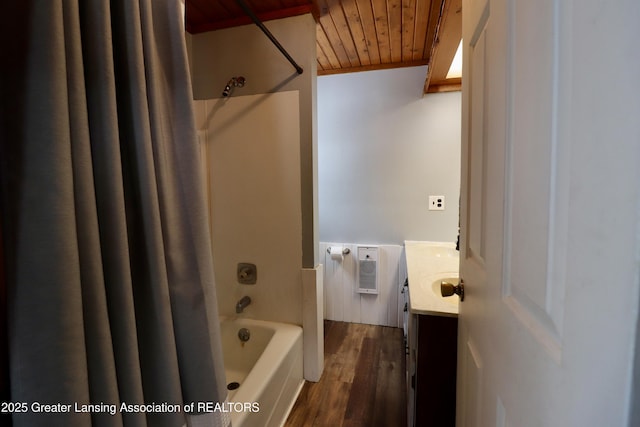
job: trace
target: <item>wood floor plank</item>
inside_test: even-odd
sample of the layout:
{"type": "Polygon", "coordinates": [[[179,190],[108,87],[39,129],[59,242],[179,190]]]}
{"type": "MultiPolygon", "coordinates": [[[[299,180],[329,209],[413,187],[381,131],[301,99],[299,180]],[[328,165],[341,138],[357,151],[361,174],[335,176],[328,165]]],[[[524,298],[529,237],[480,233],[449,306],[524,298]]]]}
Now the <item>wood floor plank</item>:
{"type": "Polygon", "coordinates": [[[404,349],[401,329],[369,325],[329,321],[325,321],[325,367],[320,381],[316,383],[306,382],[285,424],[286,427],[314,426],[343,426],[347,427],[396,426],[406,425],[406,391],[404,365],[404,349]]]}
{"type": "Polygon", "coordinates": [[[371,426],[406,425],[407,415],[407,405],[404,348],[402,330],[394,328],[383,328],[381,336],[381,346],[375,397],[373,403],[373,418],[371,426]]]}
{"type": "MultiPolygon", "coordinates": [[[[285,426],[293,427],[319,425],[318,423],[326,415],[322,411],[322,402],[326,401],[328,395],[335,392],[334,389],[338,383],[333,376],[323,374],[319,382],[315,383],[310,382],[306,382],[289,416],[285,426]]],[[[332,366],[328,366],[324,369],[326,374],[331,374],[332,366]]]]}
{"type": "Polygon", "coordinates": [[[310,383],[307,382],[303,387],[289,416],[285,425],[293,427],[296,426],[310,426],[315,418],[318,409],[316,405],[308,404],[313,401],[310,396],[314,390],[320,390],[320,388],[307,387],[310,383]]]}
{"type": "Polygon", "coordinates": [[[325,339],[324,343],[325,355],[336,354],[341,346],[347,334],[348,326],[349,324],[345,322],[341,322],[325,321],[325,339]]]}
{"type": "Polygon", "coordinates": [[[339,380],[342,382],[352,383],[358,361],[358,356],[361,350],[363,339],[365,335],[367,325],[349,323],[348,326],[347,333],[337,354],[342,357],[343,364],[339,376],[339,380]]]}
{"type": "Polygon", "coordinates": [[[369,426],[373,415],[372,404],[374,402],[378,377],[378,372],[377,368],[379,360],[379,340],[373,338],[365,337],[363,340],[354,375],[354,377],[344,419],[346,426],[369,426]]]}
{"type": "Polygon", "coordinates": [[[317,415],[314,421],[314,425],[321,426],[340,426],[344,417],[351,391],[352,384],[340,382],[335,383],[328,389],[324,399],[320,403],[320,407],[317,415]]]}

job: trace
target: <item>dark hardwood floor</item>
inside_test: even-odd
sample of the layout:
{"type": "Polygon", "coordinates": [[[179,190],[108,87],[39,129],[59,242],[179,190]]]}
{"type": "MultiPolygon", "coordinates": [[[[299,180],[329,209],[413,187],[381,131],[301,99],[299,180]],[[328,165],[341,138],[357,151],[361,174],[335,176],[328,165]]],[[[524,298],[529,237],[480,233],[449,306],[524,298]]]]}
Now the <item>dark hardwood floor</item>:
{"type": "Polygon", "coordinates": [[[285,427],[315,426],[327,426],[368,427],[373,426],[396,427],[407,426],[407,413],[405,375],[405,360],[403,344],[402,330],[397,328],[329,321],[325,321],[325,367],[320,381],[316,383],[306,382],[288,418],[285,427]]]}

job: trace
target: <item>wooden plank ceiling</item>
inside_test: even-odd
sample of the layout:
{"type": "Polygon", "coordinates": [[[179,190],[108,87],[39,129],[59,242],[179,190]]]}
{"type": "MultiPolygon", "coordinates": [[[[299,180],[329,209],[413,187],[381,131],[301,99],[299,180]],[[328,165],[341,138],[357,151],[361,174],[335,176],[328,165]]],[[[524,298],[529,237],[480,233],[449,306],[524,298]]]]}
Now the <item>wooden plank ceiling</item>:
{"type": "MultiPolygon", "coordinates": [[[[425,81],[425,93],[450,90],[460,90],[460,79],[445,79],[446,74],[461,37],[461,0],[244,0],[247,4],[262,21],[312,13],[316,21],[318,75],[423,65],[430,64],[425,81]]],[[[187,30],[192,34],[253,23],[234,0],[186,0],[187,30]]]]}

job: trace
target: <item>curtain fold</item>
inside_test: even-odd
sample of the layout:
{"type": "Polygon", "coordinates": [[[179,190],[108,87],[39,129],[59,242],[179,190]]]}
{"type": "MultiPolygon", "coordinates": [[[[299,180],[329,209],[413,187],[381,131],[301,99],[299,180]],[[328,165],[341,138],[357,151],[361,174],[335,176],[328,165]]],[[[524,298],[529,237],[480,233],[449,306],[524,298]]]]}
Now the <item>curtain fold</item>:
{"type": "Polygon", "coordinates": [[[31,411],[13,416],[14,426],[183,426],[186,419],[182,412],[119,411],[121,402],[131,405],[149,403],[180,405],[196,401],[223,401],[226,395],[207,214],[194,121],[180,5],[178,0],[46,0],[12,2],[3,34],[3,52],[10,56],[2,75],[2,114],[11,114],[11,120],[2,119],[1,200],[7,272],[9,352],[12,401],[72,404],[71,411],[44,414],[31,411]],[[117,404],[115,415],[107,411],[75,412],[75,404],[117,404]],[[15,32],[24,37],[13,47],[9,36],[15,32]]]}
{"type": "MultiPolygon", "coordinates": [[[[6,301],[6,284],[4,266],[4,256],[2,234],[2,218],[0,214],[0,402],[10,402],[8,367],[8,357],[6,313],[7,306],[6,301]]],[[[0,415],[1,419],[0,425],[11,425],[7,415],[0,415]]]]}

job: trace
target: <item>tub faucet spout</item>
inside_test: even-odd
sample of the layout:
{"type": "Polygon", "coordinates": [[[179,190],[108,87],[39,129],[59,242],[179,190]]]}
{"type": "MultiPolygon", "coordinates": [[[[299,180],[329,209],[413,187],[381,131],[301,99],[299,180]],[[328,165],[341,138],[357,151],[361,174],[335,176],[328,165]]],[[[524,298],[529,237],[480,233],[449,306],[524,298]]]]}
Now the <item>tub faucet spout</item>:
{"type": "Polygon", "coordinates": [[[236,305],[236,313],[242,313],[244,309],[245,308],[251,303],[251,299],[249,296],[245,296],[239,300],[236,305]]]}

